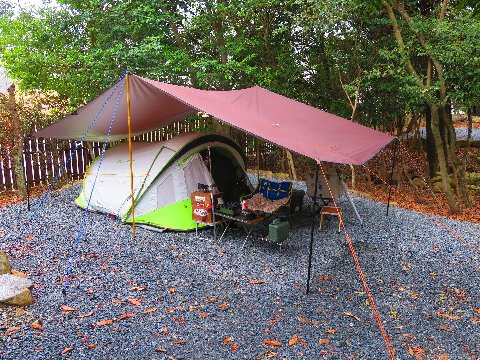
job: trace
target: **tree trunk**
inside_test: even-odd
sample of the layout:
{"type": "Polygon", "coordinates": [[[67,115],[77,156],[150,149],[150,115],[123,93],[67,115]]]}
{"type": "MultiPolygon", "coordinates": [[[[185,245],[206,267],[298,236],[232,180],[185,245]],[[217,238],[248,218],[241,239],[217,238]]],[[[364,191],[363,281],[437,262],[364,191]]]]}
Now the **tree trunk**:
{"type": "Polygon", "coordinates": [[[430,179],[436,176],[437,171],[439,167],[437,154],[435,147],[435,143],[432,130],[431,111],[429,105],[425,106],[426,126],[426,148],[428,164],[429,174],[430,179]]]}
{"type": "Polygon", "coordinates": [[[446,127],[447,133],[449,134],[448,139],[448,144],[447,149],[448,149],[455,181],[455,185],[457,193],[462,199],[464,203],[468,208],[472,208],[472,203],[469,196],[465,180],[465,167],[462,163],[456,152],[456,134],[451,115],[450,107],[445,107],[450,111],[446,112],[445,108],[440,109],[440,114],[444,120],[446,127]]]}
{"type": "Polygon", "coordinates": [[[428,103],[430,109],[431,117],[431,127],[436,150],[439,164],[442,183],[449,207],[452,213],[458,213],[458,208],[456,202],[454,198],[450,184],[450,180],[448,172],[447,161],[444,150],[444,142],[441,135],[440,130],[440,123],[438,107],[432,102],[428,103]]]}
{"type": "Polygon", "coordinates": [[[27,199],[27,194],[24,170],[22,165],[23,159],[23,140],[21,132],[21,128],[18,113],[15,96],[15,86],[13,83],[8,89],[9,98],[9,102],[8,104],[10,120],[12,122],[14,134],[13,140],[12,159],[13,164],[12,164],[14,176],[14,184],[16,184],[16,188],[19,195],[22,199],[27,199]]]}

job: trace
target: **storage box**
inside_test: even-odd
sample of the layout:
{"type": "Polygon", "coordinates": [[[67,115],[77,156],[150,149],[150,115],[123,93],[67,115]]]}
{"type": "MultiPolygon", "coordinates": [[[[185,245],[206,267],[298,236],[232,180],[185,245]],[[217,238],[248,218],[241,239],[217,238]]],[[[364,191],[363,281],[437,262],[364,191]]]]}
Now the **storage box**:
{"type": "Polygon", "coordinates": [[[276,243],[280,243],[287,239],[289,231],[289,222],[285,220],[277,219],[276,219],[270,224],[269,225],[269,234],[268,236],[269,240],[276,243]]]}

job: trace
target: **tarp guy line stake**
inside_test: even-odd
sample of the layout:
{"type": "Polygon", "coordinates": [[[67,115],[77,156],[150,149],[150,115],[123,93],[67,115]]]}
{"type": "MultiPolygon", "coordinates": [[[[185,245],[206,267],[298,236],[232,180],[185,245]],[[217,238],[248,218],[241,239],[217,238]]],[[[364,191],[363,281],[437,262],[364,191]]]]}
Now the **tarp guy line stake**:
{"type": "MultiPolygon", "coordinates": [[[[29,224],[37,215],[40,209],[42,208],[47,197],[60,178],[66,170],[66,169],[73,157],[76,153],[80,144],[82,143],[100,115],[103,110],[115,92],[121,80],[120,80],[113,87],[111,92],[98,111],[93,118],[79,142],[75,142],[75,146],[66,162],[54,179],[32,213],[28,217],[24,223],[18,235],[13,239],[18,241],[20,239],[24,236],[26,229],[29,224]]],[[[3,249],[7,248],[6,244],[3,244],[3,249]]],[[[12,244],[8,247],[10,248],[14,245],[12,244]]]]}
{"type": "MultiPolygon", "coordinates": [[[[346,229],[341,212],[339,214],[339,220],[343,228],[346,239],[353,258],[362,283],[373,311],[375,318],[381,334],[384,340],[389,356],[390,360],[395,360],[395,351],[392,346],[390,342],[389,336],[384,327],[377,308],[376,304],[372,295],[368,284],[354,247],[350,237],[346,229]]],[[[322,163],[320,163],[320,167],[335,207],[338,207],[326,175],[324,171],[322,163]]]]}
{"type": "Polygon", "coordinates": [[[125,82],[123,82],[118,95],[115,106],[109,126],[107,134],[102,150],[100,157],[99,164],[95,176],[91,192],[90,193],[87,205],[84,210],[84,212],[80,226],[77,236],[73,252],[70,258],[69,265],[65,278],[64,286],[62,292],[65,297],[69,282],[70,277],[73,267],[73,261],[76,256],[78,249],[80,241],[83,237],[85,229],[85,223],[95,186],[98,176],[103,160],[106,149],[109,143],[108,141],[111,131],[116,115],[118,109],[119,101],[123,91],[125,82]]]}

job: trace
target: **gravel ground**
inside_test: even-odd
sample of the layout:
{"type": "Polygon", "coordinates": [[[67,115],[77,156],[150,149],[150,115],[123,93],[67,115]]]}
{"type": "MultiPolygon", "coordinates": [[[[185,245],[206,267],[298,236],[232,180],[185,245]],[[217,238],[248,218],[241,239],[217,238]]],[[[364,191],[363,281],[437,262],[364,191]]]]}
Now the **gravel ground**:
{"type": "MultiPolygon", "coordinates": [[[[468,135],[468,129],[466,128],[455,128],[456,135],[456,139],[459,140],[466,140],[468,135]]],[[[476,128],[473,128],[471,138],[473,141],[480,140],[480,129],[476,128]]],[[[422,137],[426,137],[426,129],[424,128],[420,128],[420,133],[422,137]]]]}
{"type": "MultiPolygon", "coordinates": [[[[343,234],[336,234],[336,218],[328,219],[323,230],[315,229],[311,293],[305,294],[310,228],[310,218],[307,212],[298,214],[291,220],[293,228],[289,239],[280,247],[254,238],[241,250],[244,233],[229,230],[221,244],[214,244],[211,229],[201,232],[203,239],[196,239],[193,233],[157,232],[139,229],[135,240],[131,236],[131,228],[100,214],[88,214],[86,238],[81,242],[78,255],[74,262],[72,283],[65,298],[62,294],[62,282],[83,212],[72,203],[81,188],[76,185],[53,194],[28,232],[25,241],[9,253],[13,268],[27,273],[34,282],[35,303],[27,309],[2,308],[0,316],[0,359],[49,359],[62,357],[96,359],[260,359],[274,358],[387,359],[386,348],[375,321],[343,234]],[[72,307],[71,311],[61,311],[61,305],[72,307]]],[[[353,197],[366,224],[360,226],[347,202],[343,199],[345,221],[398,359],[480,359],[480,255],[438,226],[426,215],[392,207],[389,216],[385,217],[385,206],[361,197],[353,197]]],[[[0,234],[4,240],[12,231],[16,231],[27,213],[24,204],[0,209],[0,234]]],[[[470,243],[480,248],[480,226],[437,217],[470,243]]]]}

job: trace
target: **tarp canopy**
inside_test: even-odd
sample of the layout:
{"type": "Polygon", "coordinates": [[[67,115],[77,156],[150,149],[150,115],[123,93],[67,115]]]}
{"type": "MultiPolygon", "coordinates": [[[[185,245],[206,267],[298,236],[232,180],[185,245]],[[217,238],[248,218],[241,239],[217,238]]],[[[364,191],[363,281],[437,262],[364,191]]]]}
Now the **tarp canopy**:
{"type": "MultiPolygon", "coordinates": [[[[160,128],[200,111],[257,137],[315,160],[356,165],[365,163],[391,141],[394,137],[280,95],[257,86],[240,90],[223,91],[203,90],[160,82],[129,74],[130,85],[131,117],[132,134],[137,135],[160,128]]],[[[125,81],[122,79],[114,86],[76,112],[50,126],[39,131],[34,135],[42,137],[98,141],[104,141],[111,124],[110,141],[128,138],[127,113],[127,102],[125,92],[125,81]]]]}

